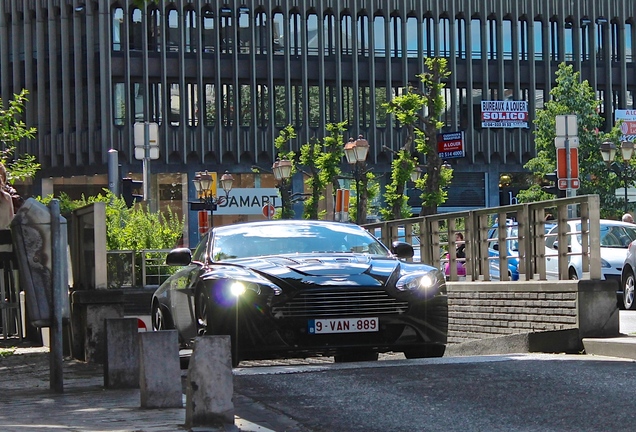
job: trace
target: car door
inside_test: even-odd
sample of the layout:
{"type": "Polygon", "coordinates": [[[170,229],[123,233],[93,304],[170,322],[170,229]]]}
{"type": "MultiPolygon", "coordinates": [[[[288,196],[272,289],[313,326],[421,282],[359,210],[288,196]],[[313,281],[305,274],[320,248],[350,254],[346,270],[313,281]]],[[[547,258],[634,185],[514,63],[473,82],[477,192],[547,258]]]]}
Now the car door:
{"type": "Polygon", "coordinates": [[[184,340],[189,340],[197,336],[197,324],[195,312],[194,301],[195,289],[201,274],[205,269],[207,245],[209,238],[207,233],[201,240],[193,254],[191,263],[183,268],[178,270],[171,278],[170,293],[170,301],[171,311],[175,327],[177,329],[184,340]]]}

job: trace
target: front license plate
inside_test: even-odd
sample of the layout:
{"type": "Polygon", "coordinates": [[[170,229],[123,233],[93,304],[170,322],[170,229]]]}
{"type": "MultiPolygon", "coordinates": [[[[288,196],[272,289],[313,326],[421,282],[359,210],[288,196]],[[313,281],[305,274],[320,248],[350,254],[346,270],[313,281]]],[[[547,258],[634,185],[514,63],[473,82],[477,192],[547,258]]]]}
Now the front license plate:
{"type": "Polygon", "coordinates": [[[351,333],[366,332],[375,332],[379,331],[379,320],[376,316],[371,318],[353,318],[331,319],[321,319],[309,320],[308,325],[309,334],[351,333]]]}

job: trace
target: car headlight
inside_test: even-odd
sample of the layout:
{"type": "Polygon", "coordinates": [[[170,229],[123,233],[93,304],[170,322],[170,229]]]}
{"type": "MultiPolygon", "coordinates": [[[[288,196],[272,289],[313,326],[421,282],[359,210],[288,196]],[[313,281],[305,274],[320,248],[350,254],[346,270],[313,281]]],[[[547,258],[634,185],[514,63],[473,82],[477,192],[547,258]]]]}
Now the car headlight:
{"type": "Polygon", "coordinates": [[[400,277],[396,284],[396,288],[401,291],[428,292],[433,292],[445,284],[444,279],[441,272],[437,271],[424,272],[406,274],[400,277]]]}
{"type": "Polygon", "coordinates": [[[611,264],[607,261],[606,260],[601,258],[601,267],[604,268],[611,268],[611,264]]]}
{"type": "Polygon", "coordinates": [[[229,287],[230,293],[236,297],[243,295],[248,290],[254,291],[258,296],[261,291],[259,285],[251,282],[234,281],[229,287]]]}

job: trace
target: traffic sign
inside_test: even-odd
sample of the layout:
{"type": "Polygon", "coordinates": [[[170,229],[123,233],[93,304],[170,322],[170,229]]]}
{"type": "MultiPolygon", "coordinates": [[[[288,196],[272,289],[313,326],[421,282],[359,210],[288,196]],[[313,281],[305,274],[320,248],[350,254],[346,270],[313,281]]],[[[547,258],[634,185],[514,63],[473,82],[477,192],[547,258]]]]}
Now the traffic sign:
{"type": "Polygon", "coordinates": [[[134,125],[134,139],[135,149],[134,151],[136,160],[143,160],[146,156],[146,139],[147,138],[148,151],[149,151],[148,155],[150,159],[159,159],[158,124],[154,122],[150,122],[146,123],[142,122],[136,122],[134,125]],[[146,137],[146,127],[147,125],[147,130],[148,136],[146,137]]]}
{"type": "Polygon", "coordinates": [[[565,178],[560,178],[557,183],[558,189],[562,190],[571,189],[579,189],[580,183],[579,179],[577,178],[573,178],[569,179],[565,178]]]}
{"type": "Polygon", "coordinates": [[[267,204],[263,206],[262,211],[263,215],[269,219],[271,219],[275,214],[275,207],[271,204],[267,204]]]}
{"type": "Polygon", "coordinates": [[[577,115],[557,115],[555,119],[556,127],[556,136],[569,137],[577,136],[578,134],[577,115]]]}
{"type": "Polygon", "coordinates": [[[575,178],[579,178],[578,148],[574,147],[569,149],[569,155],[570,153],[569,161],[570,165],[568,174],[568,159],[567,155],[566,148],[557,148],[557,177],[560,179],[575,178]]]}

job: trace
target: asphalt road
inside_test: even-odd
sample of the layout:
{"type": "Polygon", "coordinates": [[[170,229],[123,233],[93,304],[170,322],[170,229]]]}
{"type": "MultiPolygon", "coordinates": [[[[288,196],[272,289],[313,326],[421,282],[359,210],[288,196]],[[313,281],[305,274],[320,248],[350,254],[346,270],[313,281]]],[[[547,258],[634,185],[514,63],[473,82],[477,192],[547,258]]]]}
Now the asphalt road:
{"type": "Polygon", "coordinates": [[[300,426],[293,430],[318,432],[347,431],[353,432],[424,431],[633,431],[636,413],[632,403],[636,389],[636,363],[631,361],[580,355],[519,354],[515,355],[460,357],[417,360],[393,360],[363,363],[240,368],[235,370],[234,386],[236,392],[259,402],[271,409],[293,418],[300,426]]]}

